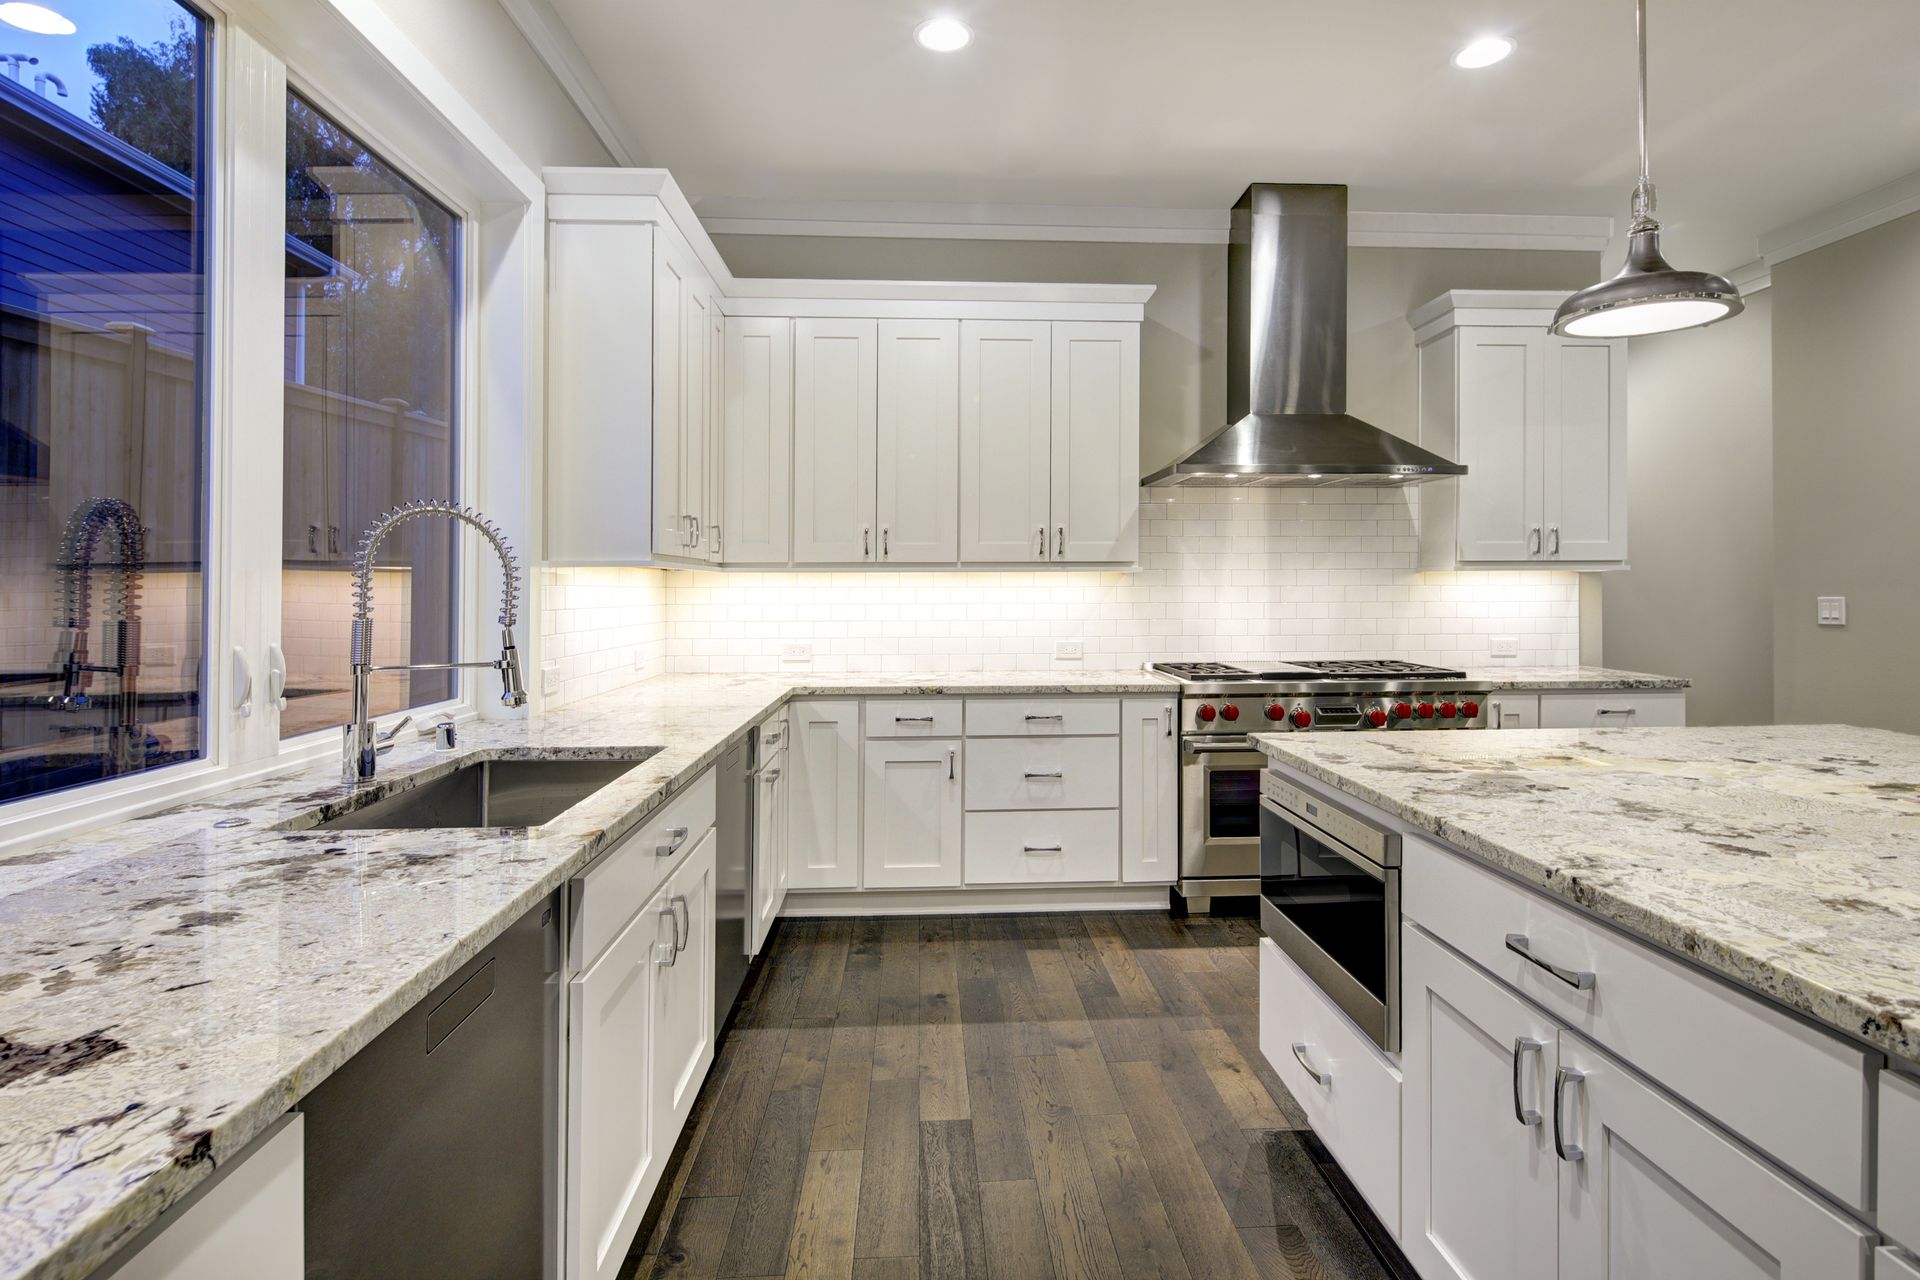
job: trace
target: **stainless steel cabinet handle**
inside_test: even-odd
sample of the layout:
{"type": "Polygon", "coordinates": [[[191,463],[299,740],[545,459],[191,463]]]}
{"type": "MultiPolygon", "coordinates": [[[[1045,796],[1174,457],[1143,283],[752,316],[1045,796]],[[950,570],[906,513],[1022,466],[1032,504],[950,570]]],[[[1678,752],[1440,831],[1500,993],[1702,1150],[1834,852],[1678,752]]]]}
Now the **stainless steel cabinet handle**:
{"type": "Polygon", "coordinates": [[[1024,778],[1029,780],[1040,779],[1063,779],[1063,773],[1057,770],[1044,772],[1029,771],[1024,773],[1024,778]]]}
{"type": "Polygon", "coordinates": [[[702,523],[699,517],[691,515],[690,519],[692,528],[692,546],[699,547],[702,541],[702,523]]]}
{"type": "Polygon", "coordinates": [[[1528,537],[1528,555],[1540,555],[1542,549],[1541,532],[1540,528],[1534,527],[1529,530],[1528,537]]]}
{"type": "Polygon", "coordinates": [[[1548,554],[1557,557],[1560,553],[1560,534],[1557,526],[1549,527],[1548,536],[1548,554]]]}
{"type": "Polygon", "coordinates": [[[1563,1096],[1569,1083],[1579,1084],[1586,1079],[1586,1073],[1576,1069],[1562,1066],[1556,1070],[1552,1102],[1553,1116],[1553,1136],[1556,1155],[1564,1162],[1573,1163],[1584,1159],[1584,1151],[1580,1145],[1566,1142],[1563,1131],[1563,1096]]]}
{"type": "Polygon", "coordinates": [[[668,857],[675,853],[683,845],[689,834],[689,829],[685,827],[676,827],[666,830],[667,843],[657,845],[655,851],[657,857],[668,857]]]}
{"type": "Polygon", "coordinates": [[[1163,707],[1163,715],[1165,723],[1165,736],[1169,737],[1173,737],[1173,708],[1171,704],[1168,704],[1163,707]]]}
{"type": "Polygon", "coordinates": [[[1501,702],[1497,700],[1490,700],[1487,705],[1488,717],[1488,727],[1498,729],[1503,727],[1503,715],[1501,702]]]}
{"type": "Polygon", "coordinates": [[[1315,1083],[1329,1088],[1334,1080],[1331,1072],[1321,1072],[1316,1070],[1307,1059],[1306,1054],[1307,1045],[1303,1042],[1296,1042],[1291,1045],[1292,1054],[1315,1083]]]}
{"type": "Polygon", "coordinates": [[[1037,528],[1037,543],[1036,558],[1042,559],[1046,558],[1047,544],[1044,525],[1037,528]]]}
{"type": "Polygon", "coordinates": [[[310,554],[319,555],[319,541],[320,525],[310,523],[307,527],[307,539],[310,554]]]}
{"type": "Polygon", "coordinates": [[[1023,719],[1028,722],[1063,721],[1065,715],[1058,713],[1052,714],[1026,714],[1023,719]]]}
{"type": "Polygon", "coordinates": [[[340,554],[340,546],[339,529],[337,525],[329,524],[327,528],[328,538],[328,549],[330,554],[335,555],[340,554]]]}
{"type": "Polygon", "coordinates": [[[1063,853],[1063,845],[1023,845],[1023,853],[1063,853]]]}
{"type": "Polygon", "coordinates": [[[667,968],[675,965],[681,948],[678,917],[673,907],[670,903],[662,907],[661,912],[669,921],[673,936],[670,941],[656,943],[654,949],[654,959],[657,964],[667,968]]]}
{"type": "Polygon", "coordinates": [[[694,517],[690,515],[682,515],[682,532],[683,546],[690,548],[695,545],[694,530],[694,517]]]}
{"type": "Polygon", "coordinates": [[[763,780],[770,784],[778,780],[781,775],[781,769],[776,767],[767,771],[763,775],[763,780]]]}
{"type": "Polygon", "coordinates": [[[950,748],[946,751],[949,772],[948,776],[950,781],[956,778],[956,765],[957,749],[950,748]]]}
{"type": "Polygon", "coordinates": [[[1537,1109],[1524,1106],[1522,1099],[1522,1059],[1529,1053],[1544,1053],[1544,1042],[1526,1037],[1516,1037],[1513,1042],[1512,1058],[1513,1066],[1512,1090],[1515,1120],[1525,1127],[1532,1127],[1542,1124],[1543,1117],[1537,1109]]]}
{"type": "Polygon", "coordinates": [[[1245,752],[1255,749],[1248,737],[1244,736],[1228,737],[1190,740],[1184,744],[1184,749],[1194,754],[1245,752]]]}
{"type": "Polygon", "coordinates": [[[881,536],[882,558],[890,558],[890,528],[884,525],[881,530],[882,538],[881,536]]]}
{"type": "Polygon", "coordinates": [[[690,907],[687,898],[683,895],[676,895],[669,901],[669,906],[684,914],[686,923],[683,930],[678,921],[679,917],[676,917],[675,935],[676,950],[684,951],[691,937],[690,907]]]}
{"type": "Polygon", "coordinates": [[[863,526],[863,558],[870,558],[872,549],[871,544],[871,526],[863,526]]]}
{"type": "Polygon", "coordinates": [[[1600,708],[1596,710],[1596,716],[1603,717],[1615,716],[1624,717],[1631,717],[1637,714],[1638,708],[1628,707],[1624,708],[1600,708]]]}
{"type": "Polygon", "coordinates": [[[1064,526],[1057,526],[1056,535],[1056,539],[1055,558],[1064,558],[1064,526]]]}
{"type": "Polygon", "coordinates": [[[931,715],[923,716],[895,716],[894,720],[896,724],[905,723],[926,723],[930,724],[934,722],[934,717],[931,715]]]}
{"type": "Polygon", "coordinates": [[[721,526],[717,525],[708,526],[708,532],[710,536],[710,551],[717,556],[721,554],[721,526]]]}
{"type": "Polygon", "coordinates": [[[1575,989],[1583,991],[1593,990],[1598,977],[1594,972],[1570,969],[1552,963],[1531,952],[1529,936],[1518,933],[1509,933],[1504,936],[1506,948],[1575,989]]]}

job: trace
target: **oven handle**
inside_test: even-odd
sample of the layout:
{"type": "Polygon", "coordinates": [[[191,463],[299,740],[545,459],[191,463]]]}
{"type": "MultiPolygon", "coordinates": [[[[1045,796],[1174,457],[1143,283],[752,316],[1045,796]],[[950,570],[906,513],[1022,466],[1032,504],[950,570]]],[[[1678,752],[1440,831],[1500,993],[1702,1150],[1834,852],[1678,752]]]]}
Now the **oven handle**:
{"type": "Polygon", "coordinates": [[[1246,753],[1258,750],[1246,736],[1198,739],[1188,739],[1182,743],[1183,749],[1194,754],[1226,753],[1231,752],[1246,753]]]}

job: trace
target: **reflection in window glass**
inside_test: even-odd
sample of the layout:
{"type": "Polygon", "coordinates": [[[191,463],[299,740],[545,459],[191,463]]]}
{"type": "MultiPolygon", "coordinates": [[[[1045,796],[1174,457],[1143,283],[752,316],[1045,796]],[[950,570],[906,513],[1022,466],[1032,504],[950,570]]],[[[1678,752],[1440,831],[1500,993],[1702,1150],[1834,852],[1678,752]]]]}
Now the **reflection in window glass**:
{"type": "Polygon", "coordinates": [[[0,803],[196,758],[204,753],[205,395],[205,98],[208,23],[174,0],[99,0],[58,8],[43,32],[0,24],[0,803]]]}
{"type": "MultiPolygon", "coordinates": [[[[283,737],[345,723],[350,711],[351,563],[361,536],[380,514],[405,500],[457,497],[456,316],[459,268],[459,222],[453,214],[304,98],[288,95],[282,642],[288,665],[288,705],[280,718],[283,737]]],[[[380,665],[454,660],[456,578],[454,525],[434,519],[403,524],[379,546],[374,577],[374,661],[380,665]]],[[[450,698],[456,689],[450,672],[379,673],[371,685],[375,714],[450,698]]]]}

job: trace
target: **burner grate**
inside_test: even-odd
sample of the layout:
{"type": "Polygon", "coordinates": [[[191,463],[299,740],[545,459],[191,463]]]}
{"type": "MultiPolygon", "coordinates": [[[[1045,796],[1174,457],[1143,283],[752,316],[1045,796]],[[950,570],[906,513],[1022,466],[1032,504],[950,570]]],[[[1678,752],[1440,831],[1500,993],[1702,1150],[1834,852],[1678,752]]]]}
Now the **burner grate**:
{"type": "MultiPolygon", "coordinates": [[[[1354,679],[1411,677],[1445,679],[1463,679],[1465,673],[1417,663],[1388,659],[1361,659],[1335,660],[1289,660],[1287,665],[1297,671],[1303,669],[1322,676],[1354,679]]],[[[1289,672],[1261,673],[1262,678],[1284,678],[1289,672]]]]}

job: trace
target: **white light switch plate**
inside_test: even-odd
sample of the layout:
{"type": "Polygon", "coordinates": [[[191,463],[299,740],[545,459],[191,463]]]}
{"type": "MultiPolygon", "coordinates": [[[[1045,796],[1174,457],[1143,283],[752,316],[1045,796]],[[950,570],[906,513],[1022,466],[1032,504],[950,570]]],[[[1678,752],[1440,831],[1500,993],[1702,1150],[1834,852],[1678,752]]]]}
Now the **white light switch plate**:
{"type": "Polygon", "coordinates": [[[561,663],[557,658],[543,661],[541,671],[543,696],[557,696],[561,688],[561,663]]]}
{"type": "Polygon", "coordinates": [[[1054,659],[1059,660],[1082,660],[1085,655],[1085,646],[1083,640],[1057,640],[1054,647],[1054,659]]]}
{"type": "Polygon", "coordinates": [[[1517,635],[1507,634],[1498,634],[1490,637],[1489,646],[1490,658],[1517,658],[1519,649],[1519,641],[1517,635]]]}
{"type": "Polygon", "coordinates": [[[1817,598],[1817,623],[1823,626],[1845,626],[1847,621],[1846,614],[1846,597],[1830,596],[1817,598]]]}

